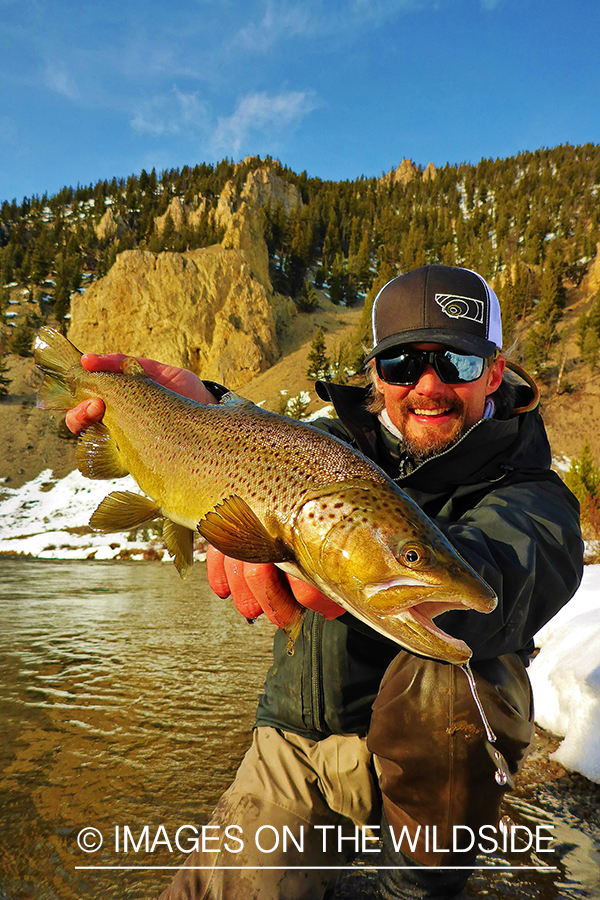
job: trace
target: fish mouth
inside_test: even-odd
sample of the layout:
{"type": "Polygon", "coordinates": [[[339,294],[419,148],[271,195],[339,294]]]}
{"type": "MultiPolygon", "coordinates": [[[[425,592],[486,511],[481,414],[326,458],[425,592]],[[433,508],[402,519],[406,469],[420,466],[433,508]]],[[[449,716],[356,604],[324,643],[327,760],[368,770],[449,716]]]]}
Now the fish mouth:
{"type": "Polygon", "coordinates": [[[399,613],[390,616],[403,632],[408,631],[409,636],[403,635],[406,645],[412,644],[415,652],[452,662],[461,664],[468,661],[472,654],[471,650],[465,642],[443,631],[432,621],[432,617],[440,614],[451,609],[455,609],[457,605],[426,601],[418,605],[399,613]],[[444,648],[440,653],[440,642],[444,648]]]}
{"type": "Polygon", "coordinates": [[[473,653],[465,642],[445,632],[433,622],[433,618],[447,611],[472,609],[476,611],[488,613],[495,607],[498,598],[486,584],[487,592],[483,588],[474,595],[472,586],[470,592],[463,586],[448,590],[448,586],[413,582],[409,585],[406,577],[390,580],[385,586],[371,586],[368,608],[370,624],[383,634],[397,642],[409,652],[459,665],[468,662],[473,653]],[[439,599],[430,599],[438,594],[439,599]]]}
{"type": "Polygon", "coordinates": [[[446,611],[471,609],[483,613],[489,613],[496,607],[497,597],[493,590],[477,576],[477,585],[459,583],[455,585],[432,583],[404,576],[400,576],[383,583],[372,584],[365,587],[364,595],[372,609],[376,612],[391,615],[419,607],[423,611],[428,610],[431,617],[436,616],[446,611]],[[400,596],[395,592],[400,588],[400,596]]]}

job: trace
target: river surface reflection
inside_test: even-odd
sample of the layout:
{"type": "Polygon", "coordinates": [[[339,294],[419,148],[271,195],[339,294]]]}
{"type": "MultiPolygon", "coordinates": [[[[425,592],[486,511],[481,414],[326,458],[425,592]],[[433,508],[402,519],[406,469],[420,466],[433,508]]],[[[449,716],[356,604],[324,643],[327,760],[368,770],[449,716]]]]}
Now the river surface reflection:
{"type": "MultiPolygon", "coordinates": [[[[181,581],[172,566],[155,563],[41,561],[0,559],[0,900],[132,900],[156,898],[172,879],[169,868],[182,865],[191,830],[181,831],[179,850],[173,839],[181,826],[201,827],[232,776],[249,742],[257,697],[270,661],[273,629],[264,619],[249,628],[230,603],[219,599],[208,589],[204,566],[196,565],[189,579],[181,581]],[[93,854],[78,847],[78,835],[91,826],[103,836],[103,847],[93,854]],[[140,847],[123,852],[125,827],[140,847]],[[91,872],[81,866],[114,867],[91,872]]],[[[585,822],[571,814],[567,797],[549,791],[532,801],[516,797],[507,800],[507,811],[516,823],[534,829],[539,824],[553,824],[556,847],[550,859],[541,860],[532,853],[486,859],[486,865],[518,865],[517,871],[477,871],[467,889],[467,897],[555,900],[562,898],[600,898],[600,822],[595,814],[585,822]],[[540,873],[522,867],[542,864],[550,867],[540,873]]],[[[336,896],[364,900],[371,898],[374,874],[355,871],[346,874],[336,896]]],[[[84,847],[91,849],[95,834],[88,831],[84,847]]]]}
{"type": "Polygon", "coordinates": [[[42,562],[31,560],[0,560],[0,722],[0,898],[54,900],[155,897],[170,880],[169,872],[89,872],[76,869],[82,865],[179,865],[186,855],[158,843],[154,853],[115,854],[115,827],[128,825],[136,837],[147,824],[152,842],[161,824],[171,836],[180,825],[202,823],[229,782],[249,742],[257,696],[271,657],[272,626],[264,620],[249,628],[229,601],[220,600],[208,588],[202,564],[182,583],[172,566],[153,563],[42,562]],[[104,837],[103,849],[88,855],[77,846],[77,835],[84,826],[94,826],[104,837]]]}

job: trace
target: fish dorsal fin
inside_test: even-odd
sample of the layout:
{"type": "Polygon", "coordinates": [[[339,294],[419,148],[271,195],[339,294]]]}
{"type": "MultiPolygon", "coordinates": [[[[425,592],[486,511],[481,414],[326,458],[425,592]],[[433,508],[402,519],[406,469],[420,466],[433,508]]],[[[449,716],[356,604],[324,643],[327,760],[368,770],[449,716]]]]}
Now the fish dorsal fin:
{"type": "Polygon", "coordinates": [[[248,399],[243,397],[232,391],[229,391],[223,395],[218,404],[240,409],[252,409],[257,405],[248,399]]]}
{"type": "Polygon", "coordinates": [[[272,536],[245,501],[238,496],[234,495],[222,501],[198,523],[198,531],[211,544],[226,555],[243,561],[260,563],[279,562],[293,559],[293,555],[283,540],[272,536]]]}
{"type": "Polygon", "coordinates": [[[145,370],[135,357],[126,357],[121,364],[121,370],[123,374],[130,375],[140,375],[145,376],[145,370]]]}
{"type": "Polygon", "coordinates": [[[92,529],[106,533],[131,530],[158,518],[161,514],[161,509],[155,502],[144,496],[125,491],[117,491],[110,494],[100,503],[90,519],[89,524],[92,529]]]}
{"type": "Polygon", "coordinates": [[[186,577],[193,563],[193,550],[194,532],[188,528],[173,522],[166,517],[163,524],[163,535],[169,554],[173,558],[174,564],[182,578],[186,577]]]}
{"type": "Polygon", "coordinates": [[[123,477],[129,473],[122,460],[117,443],[108,430],[102,423],[93,423],[82,434],[79,438],[76,450],[76,457],[78,469],[84,476],[94,479],[109,479],[123,477]]]}

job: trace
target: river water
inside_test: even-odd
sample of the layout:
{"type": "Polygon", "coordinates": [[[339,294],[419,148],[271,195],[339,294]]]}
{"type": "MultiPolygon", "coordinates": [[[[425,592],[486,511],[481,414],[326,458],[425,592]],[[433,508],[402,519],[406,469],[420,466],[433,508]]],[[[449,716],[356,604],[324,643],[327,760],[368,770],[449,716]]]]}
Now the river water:
{"type": "MultiPolygon", "coordinates": [[[[249,741],[256,702],[271,656],[272,626],[261,620],[249,628],[228,601],[219,600],[207,586],[204,566],[196,565],[189,579],[181,582],[172,566],[155,563],[62,562],[0,559],[0,900],[134,900],[157,897],[186,857],[186,847],[231,779],[249,741]],[[96,852],[88,852],[100,833],[104,845],[96,852]]],[[[516,798],[509,810],[515,822],[529,825],[553,823],[557,842],[552,871],[477,872],[468,896],[564,898],[600,898],[600,830],[573,819],[559,799],[542,805],[516,798]]],[[[341,896],[369,897],[370,875],[345,876],[341,896]]],[[[522,853],[519,858],[490,860],[499,863],[539,865],[540,860],[522,853]]]]}

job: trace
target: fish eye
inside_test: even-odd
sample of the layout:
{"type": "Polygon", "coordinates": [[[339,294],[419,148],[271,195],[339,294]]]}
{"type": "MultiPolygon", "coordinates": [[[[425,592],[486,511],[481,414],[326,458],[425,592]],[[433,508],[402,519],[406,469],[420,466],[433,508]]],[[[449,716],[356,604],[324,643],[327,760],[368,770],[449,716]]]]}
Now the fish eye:
{"type": "Polygon", "coordinates": [[[430,553],[424,545],[414,542],[403,547],[399,555],[399,560],[410,568],[418,568],[426,566],[430,563],[430,553]]]}

